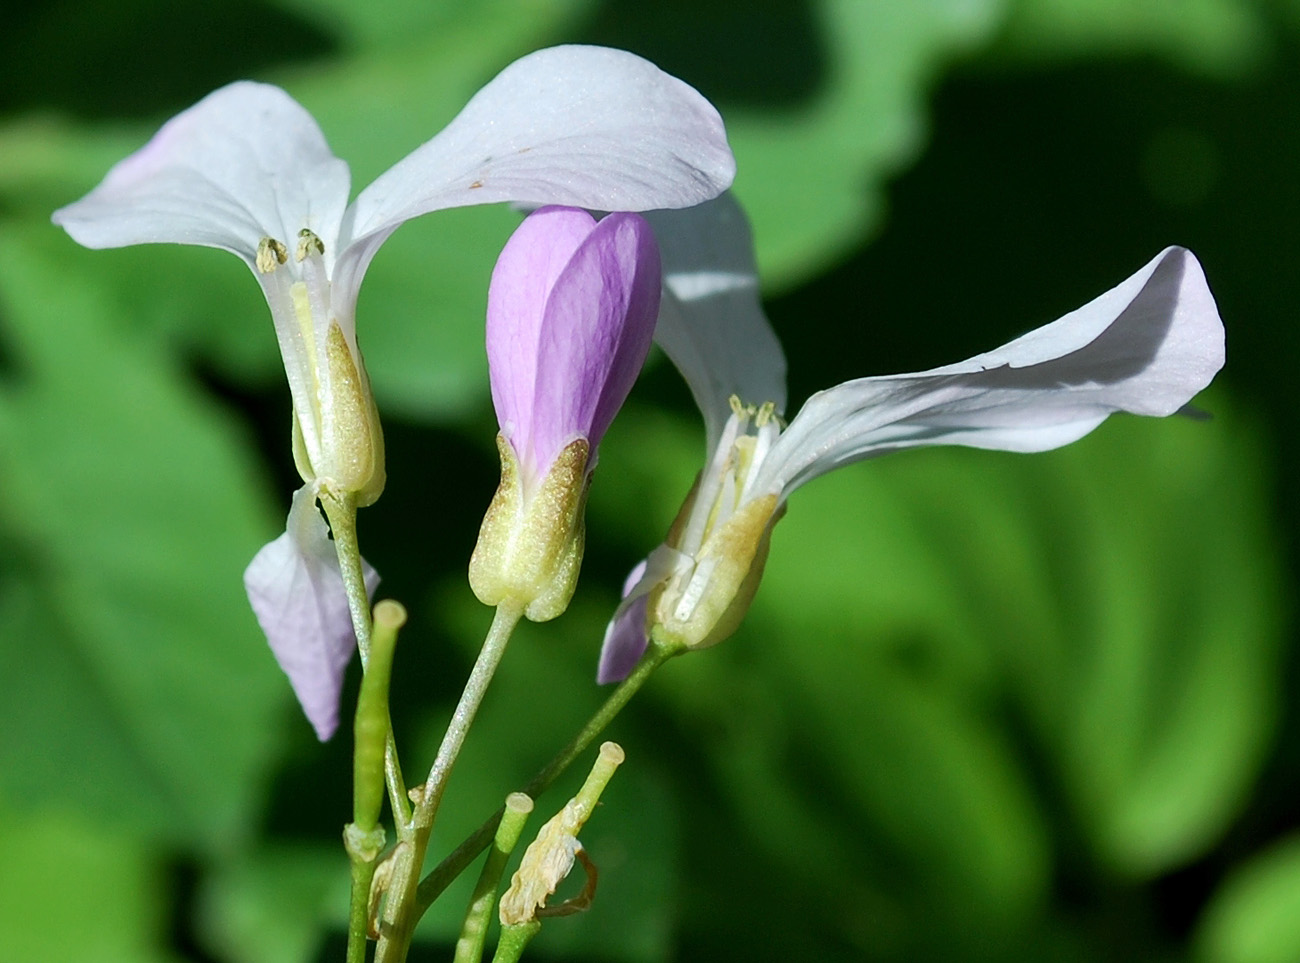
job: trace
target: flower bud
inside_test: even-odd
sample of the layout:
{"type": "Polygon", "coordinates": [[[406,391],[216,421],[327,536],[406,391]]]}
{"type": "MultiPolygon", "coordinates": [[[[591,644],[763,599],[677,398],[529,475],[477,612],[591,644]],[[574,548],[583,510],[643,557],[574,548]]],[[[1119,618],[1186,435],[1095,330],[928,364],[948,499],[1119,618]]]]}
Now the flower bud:
{"type": "Polygon", "coordinates": [[[563,613],[573,593],[583,553],[585,501],[598,444],[627,395],[649,349],[659,303],[660,267],[657,247],[646,221],[636,214],[612,214],[598,222],[586,211],[548,206],[531,214],[507,243],[494,270],[488,298],[487,344],[493,399],[501,429],[498,442],[502,465],[501,483],[484,520],[470,568],[471,585],[479,599],[492,606],[510,599],[537,622],[563,613]]]}

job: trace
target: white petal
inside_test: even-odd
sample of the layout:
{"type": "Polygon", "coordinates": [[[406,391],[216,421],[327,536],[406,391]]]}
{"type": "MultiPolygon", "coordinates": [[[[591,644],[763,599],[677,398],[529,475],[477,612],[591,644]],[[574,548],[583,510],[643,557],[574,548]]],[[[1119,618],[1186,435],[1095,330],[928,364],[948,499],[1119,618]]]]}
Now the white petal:
{"type": "Polygon", "coordinates": [[[346,271],[363,272],[379,242],[401,223],[417,215],[439,209],[503,201],[574,206],[609,211],[635,211],[688,206],[717,195],[730,184],[736,170],[719,114],[697,91],[634,54],[607,48],[575,45],[545,49],[516,60],[477,93],[445,129],[377,179],[359,195],[351,212],[350,236],[358,241],[346,271]]]}
{"type": "Polygon", "coordinates": [[[1127,281],[1083,307],[992,352],[924,373],[854,380],[812,396],[774,446],[753,486],[755,491],[789,490],[839,465],[902,447],[949,444],[1024,452],[1052,449],[1082,437],[1115,411],[1161,416],[1176,412],[1209,383],[1224,362],[1223,327],[1200,266],[1190,251],[1170,247],[1127,281]]]}
{"type": "Polygon", "coordinates": [[[285,92],[274,86],[240,81],[221,88],[166,123],[145,146],[116,165],[88,196],[54,213],[53,220],[85,247],[104,248],[151,242],[187,243],[228,249],[251,261],[261,238],[268,235],[293,249],[299,230],[307,226],[323,239],[331,259],[350,184],[347,164],[333,156],[313,118],[285,92]]]}
{"type": "Polygon", "coordinates": [[[786,403],[786,361],[780,344],[763,312],[750,228],[742,209],[729,192],[713,200],[685,210],[651,212],[647,215],[661,248],[665,285],[655,339],[685,378],[705,418],[709,451],[713,451],[730,411],[729,398],[735,394],[748,404],[774,403],[780,414],[786,403]]]}
{"type": "MultiPolygon", "coordinates": [[[[309,485],[295,491],[285,533],[259,551],[243,574],[248,598],[276,659],[288,678],[309,721],[323,742],[337,729],[341,683],[356,642],[337,556],[309,485]]],[[[365,582],[371,595],[378,583],[378,574],[363,562],[365,582]]]]}

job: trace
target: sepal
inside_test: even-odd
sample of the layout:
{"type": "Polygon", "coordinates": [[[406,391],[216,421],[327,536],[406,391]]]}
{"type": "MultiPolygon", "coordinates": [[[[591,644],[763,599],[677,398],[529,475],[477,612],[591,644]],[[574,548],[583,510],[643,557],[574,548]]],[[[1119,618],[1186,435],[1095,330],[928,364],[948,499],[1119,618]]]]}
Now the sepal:
{"type": "Polygon", "coordinates": [[[589,479],[587,468],[590,448],[582,437],[566,444],[534,490],[526,492],[517,454],[503,434],[496,436],[501,460],[501,482],[484,518],[469,569],[471,587],[482,603],[495,606],[508,601],[524,606],[524,614],[533,621],[547,621],[560,615],[567,607],[575,589],[585,543],[584,515],[589,479]]]}
{"type": "Polygon", "coordinates": [[[729,637],[738,627],[754,598],[768,555],[772,527],[786,513],[776,494],[768,494],[747,503],[706,539],[692,566],[676,574],[651,595],[648,620],[652,628],[692,649],[709,647],[729,637]]]}

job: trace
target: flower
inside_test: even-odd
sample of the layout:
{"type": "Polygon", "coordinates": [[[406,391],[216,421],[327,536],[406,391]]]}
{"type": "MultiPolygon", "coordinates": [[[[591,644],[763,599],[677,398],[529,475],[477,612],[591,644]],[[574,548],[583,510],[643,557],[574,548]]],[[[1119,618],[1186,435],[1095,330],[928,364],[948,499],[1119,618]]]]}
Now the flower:
{"type": "Polygon", "coordinates": [[[991,352],[926,372],[852,380],[812,395],[784,429],[780,417],[784,401],[784,358],[760,308],[748,233],[740,208],[726,195],[691,211],[652,217],[664,253],[665,305],[656,335],[685,377],[706,418],[709,456],[665,543],[634,571],[603,645],[597,679],[604,682],[625,678],[643,653],[651,630],[688,648],[709,646],[732,634],[748,607],[761,576],[771,532],[793,490],[844,464],[906,448],[948,444],[1020,452],[1046,451],[1080,439],[1116,411],[1161,417],[1177,412],[1211,381],[1224,362],[1223,327],[1200,265],[1188,250],[1170,246],[1126,281],[1082,307],[991,352]],[[742,353],[728,357],[732,344],[742,353]]]}
{"type": "Polygon", "coordinates": [[[647,221],[635,213],[613,213],[598,222],[588,213],[574,208],[546,207],[531,214],[508,241],[495,267],[489,291],[486,335],[493,399],[501,429],[498,439],[503,478],[487,514],[470,565],[470,582],[480,600],[494,606],[508,599],[524,606],[528,617],[539,622],[560,615],[571,599],[584,547],[583,514],[588,484],[600,440],[623,403],[648,353],[659,307],[661,276],[659,252],[647,221]]]}
{"type": "MultiPolygon", "coordinates": [[[[333,155],[313,118],[280,88],[243,81],[221,88],[165,124],[147,145],[115,166],[88,196],[54,213],[53,220],[85,247],[104,248],[151,242],[199,244],[230,250],[251,266],[270,306],[292,396],[294,458],[312,498],[295,498],[286,535],[267,546],[246,573],[250,602],[304,706],[320,704],[317,689],[339,690],[342,670],[325,673],[327,640],[350,632],[332,580],[311,576],[317,565],[329,565],[309,533],[316,496],[362,506],[377,499],[384,482],[382,435],[355,333],[354,311],[361,278],[382,241],[411,217],[442,208],[494,202],[559,203],[605,210],[683,207],[713,197],[730,183],[735,168],[718,113],[693,89],[632,54],[600,47],[564,46],[535,52],[510,65],[475,95],[450,125],[378,178],[349,205],[350,177],[347,164],[333,155]],[[299,649],[316,649],[315,658],[287,658],[299,649]],[[324,620],[291,617],[311,609],[324,620]]],[[[331,719],[308,708],[319,733],[333,730],[331,719]]]]}

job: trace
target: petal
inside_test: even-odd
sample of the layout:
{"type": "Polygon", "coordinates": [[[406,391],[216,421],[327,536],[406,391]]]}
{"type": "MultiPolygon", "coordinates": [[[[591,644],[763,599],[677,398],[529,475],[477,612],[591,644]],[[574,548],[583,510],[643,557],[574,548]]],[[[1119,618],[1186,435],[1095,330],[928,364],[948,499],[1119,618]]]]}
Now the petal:
{"type": "Polygon", "coordinates": [[[669,547],[661,545],[632,569],[623,586],[623,599],[607,627],[601,650],[597,675],[598,685],[620,681],[629,675],[648,647],[647,607],[650,594],[689,561],[669,547]]]}
{"type": "Polygon", "coordinates": [[[350,236],[359,242],[348,254],[346,272],[362,272],[380,241],[405,220],[438,209],[502,201],[566,205],[607,211],[686,207],[714,196],[731,184],[735,168],[719,113],[694,89],[633,54],[608,48],[572,45],[539,50],[516,61],[478,92],[448,127],[380,177],[359,195],[353,207],[350,236]]]}
{"type": "Polygon", "coordinates": [[[996,350],[953,365],[922,373],[855,380],[812,396],[773,447],[754,485],[754,491],[789,490],[839,465],[902,447],[948,444],[1023,452],[1049,450],[1082,437],[1116,410],[1160,417],[1176,412],[1209,383],[1224,362],[1223,327],[1199,263],[1189,251],[1169,247],[1130,279],[1083,307],[996,350]]]}
{"type": "Polygon", "coordinates": [[[628,394],[649,351],[659,304],[661,283],[659,254],[649,224],[637,214],[615,213],[603,218],[579,246],[557,279],[547,301],[536,364],[537,372],[531,426],[532,445],[540,467],[546,467],[557,452],[578,434],[589,440],[593,453],[628,394]]]}
{"type": "Polygon", "coordinates": [[[781,345],[763,312],[750,229],[746,217],[730,192],[687,210],[650,212],[647,216],[659,242],[663,259],[664,291],[655,338],[684,377],[705,418],[709,452],[714,450],[730,411],[729,398],[734,395],[755,406],[771,400],[782,413],[786,402],[786,364],[781,345]]]}
{"type": "Polygon", "coordinates": [[[597,225],[594,217],[580,209],[552,207],[532,212],[508,240],[493,270],[487,301],[486,343],[493,400],[501,429],[518,451],[517,431],[531,420],[539,350],[547,299],[557,279],[577,249],[597,225]]]}
{"type": "MultiPolygon", "coordinates": [[[[244,573],[244,583],[252,607],[278,663],[287,676],[309,721],[323,742],[337,729],[340,692],[344,673],[356,643],[338,559],[309,485],[294,493],[285,533],[259,551],[244,573]]],[[[372,595],[378,583],[378,574],[363,562],[367,588],[372,595]]]]}
{"type": "Polygon", "coordinates": [[[596,682],[601,685],[621,681],[629,675],[644,653],[649,641],[646,625],[649,596],[646,592],[621,604],[607,627],[600,654],[596,682]]]}
{"type": "Polygon", "coordinates": [[[266,84],[238,82],[219,89],[166,123],[145,146],[113,167],[98,187],[84,198],[55,212],[52,219],[81,244],[96,249],[152,242],[172,242],[211,246],[230,250],[252,261],[261,238],[268,235],[292,248],[300,229],[308,227],[324,240],[330,259],[349,192],[348,166],[331,153],[315,120],[283,90],[266,84]]]}

